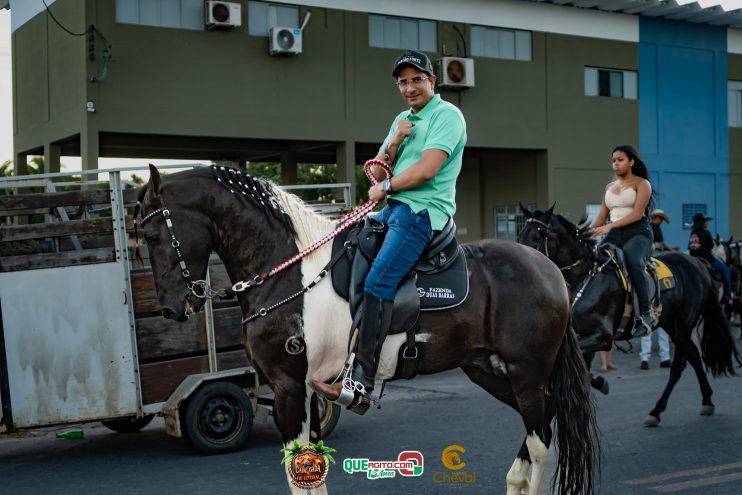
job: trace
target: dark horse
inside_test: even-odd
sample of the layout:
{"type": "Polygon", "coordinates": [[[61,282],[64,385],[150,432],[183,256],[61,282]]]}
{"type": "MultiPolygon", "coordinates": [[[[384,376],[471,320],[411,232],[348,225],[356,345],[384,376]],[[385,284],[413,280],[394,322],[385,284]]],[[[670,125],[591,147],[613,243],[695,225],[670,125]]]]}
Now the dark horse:
{"type": "MultiPolygon", "coordinates": [[[[658,426],[660,415],[666,408],[669,397],[687,364],[691,364],[697,376],[703,398],[701,415],[713,415],[712,391],[704,371],[703,362],[713,376],[735,374],[733,359],[740,361],[730,332],[729,323],[724,314],[720,302],[719,286],[710,275],[711,268],[697,259],[680,253],[663,253],[656,256],[667,265],[674,275],[676,287],[661,294],[662,312],[659,325],[666,330],[675,345],[675,352],[667,385],[662,395],[645,421],[646,426],[658,426]]],[[[610,349],[625,308],[626,292],[611,257],[596,248],[596,241],[590,238],[586,228],[575,225],[560,215],[553,214],[553,207],[545,212],[522,209],[528,220],[520,235],[520,242],[535,248],[547,255],[561,270],[571,291],[582,289],[582,294],[573,305],[573,325],[580,339],[580,348],[587,353],[610,349]]],[[[624,340],[631,337],[627,331],[620,339],[624,340]]]]}
{"type": "Polygon", "coordinates": [[[724,306],[727,317],[731,320],[736,313],[737,318],[742,317],[742,266],[739,255],[739,247],[737,247],[736,252],[732,250],[733,235],[727,240],[722,240],[718,234],[714,240],[715,246],[711,253],[718,258],[729,267],[730,271],[731,285],[731,290],[734,296],[732,304],[725,304],[724,306]]]}
{"type": "MultiPolygon", "coordinates": [[[[465,245],[470,277],[470,291],[465,303],[450,310],[422,313],[417,341],[425,343],[420,374],[429,374],[459,367],[479,386],[520,413],[527,435],[506,478],[508,495],[539,493],[552,439],[551,420],[555,419],[558,456],[554,487],[560,495],[583,495],[593,493],[593,466],[598,447],[586,371],[571,324],[568,294],[558,268],[534,250],[509,242],[485,241],[465,245]]],[[[182,322],[203,304],[190,293],[188,281],[204,278],[211,250],[220,256],[232,281],[244,281],[297,254],[299,250],[333,230],[333,223],[307,209],[299,199],[237,169],[214,166],[161,177],[152,165],[150,181],[140,193],[142,223],[163,315],[182,322]]],[[[263,375],[275,393],[274,418],[284,443],[319,441],[320,431],[316,397],[309,385],[315,379],[329,382],[340,374],[347,356],[348,333],[351,323],[347,302],[335,293],[328,280],[309,291],[243,325],[246,352],[253,366],[263,375]],[[288,342],[302,342],[299,350],[289,348],[288,342]]],[[[237,294],[244,315],[251,315],[299,292],[319,274],[330,259],[332,247],[328,244],[258,286],[237,294]]],[[[406,335],[389,335],[381,355],[378,379],[393,379],[398,351],[406,335]]],[[[305,493],[289,484],[296,493],[305,493]]],[[[325,493],[324,486],[314,493],[325,493]]]]}

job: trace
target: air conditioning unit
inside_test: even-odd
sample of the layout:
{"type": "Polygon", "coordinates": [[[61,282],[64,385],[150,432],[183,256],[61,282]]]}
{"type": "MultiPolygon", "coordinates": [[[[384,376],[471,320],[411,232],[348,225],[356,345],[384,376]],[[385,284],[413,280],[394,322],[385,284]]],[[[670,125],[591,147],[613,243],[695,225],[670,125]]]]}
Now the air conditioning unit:
{"type": "Polygon", "coordinates": [[[209,0],[205,2],[205,24],[209,29],[216,28],[228,28],[241,26],[241,3],[218,1],[209,0]]]}
{"type": "Polygon", "coordinates": [[[269,49],[270,55],[293,55],[302,53],[302,28],[296,28],[273,26],[269,32],[269,49]]]}
{"type": "Polygon", "coordinates": [[[450,57],[442,57],[436,61],[436,70],[437,86],[444,88],[457,89],[470,88],[475,86],[474,69],[474,60],[470,58],[450,57]]]}

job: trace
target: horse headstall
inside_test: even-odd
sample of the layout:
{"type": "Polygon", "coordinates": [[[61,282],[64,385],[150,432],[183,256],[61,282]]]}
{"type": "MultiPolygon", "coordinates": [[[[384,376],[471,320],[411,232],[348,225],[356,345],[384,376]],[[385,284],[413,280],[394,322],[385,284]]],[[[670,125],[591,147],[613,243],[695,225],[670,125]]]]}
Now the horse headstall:
{"type": "MultiPolygon", "coordinates": [[[[148,222],[157,216],[161,214],[165,221],[166,226],[171,239],[170,245],[175,250],[182,276],[185,281],[188,292],[188,297],[192,296],[199,299],[210,299],[216,296],[223,298],[230,298],[230,293],[225,289],[213,290],[206,280],[191,280],[191,274],[188,268],[180,248],[181,244],[176,235],[170,211],[166,206],[163,198],[159,195],[160,207],[143,216],[142,214],[142,219],[135,224],[141,228],[148,222]]],[[[186,310],[186,318],[193,314],[193,307],[188,303],[186,310]]],[[[141,206],[141,202],[137,202],[137,211],[142,213],[141,206]]]]}

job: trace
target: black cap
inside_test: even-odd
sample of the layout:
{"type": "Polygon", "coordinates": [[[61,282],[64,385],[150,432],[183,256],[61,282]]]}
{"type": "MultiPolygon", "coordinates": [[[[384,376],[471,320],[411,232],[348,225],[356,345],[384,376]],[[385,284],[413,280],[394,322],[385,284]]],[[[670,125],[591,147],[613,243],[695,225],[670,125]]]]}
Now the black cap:
{"type": "Polygon", "coordinates": [[[707,221],[713,220],[713,218],[711,217],[707,217],[702,213],[698,213],[694,215],[693,220],[693,224],[701,224],[707,221]]]}
{"type": "Polygon", "coordinates": [[[416,51],[408,50],[398,57],[394,63],[392,76],[397,77],[402,68],[407,65],[412,66],[433,76],[433,68],[429,59],[425,54],[416,51]]]}

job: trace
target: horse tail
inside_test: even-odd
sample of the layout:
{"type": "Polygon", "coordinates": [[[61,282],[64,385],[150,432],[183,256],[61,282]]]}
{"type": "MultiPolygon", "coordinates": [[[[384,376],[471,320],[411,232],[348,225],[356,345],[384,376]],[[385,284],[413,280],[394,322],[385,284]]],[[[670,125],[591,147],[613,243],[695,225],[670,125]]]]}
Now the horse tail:
{"type": "Polygon", "coordinates": [[[556,470],[551,489],[560,495],[591,495],[594,491],[594,470],[599,461],[600,446],[594,406],[590,393],[589,374],[577,342],[577,337],[573,329],[570,317],[566,333],[558,352],[550,382],[551,399],[550,404],[555,416],[556,430],[556,443],[558,454],[556,470]]]}
{"type": "Polygon", "coordinates": [[[742,364],[731,333],[730,324],[723,311],[716,294],[710,294],[703,308],[703,330],[700,344],[702,357],[707,369],[715,377],[722,375],[735,375],[733,358],[738,364],[742,364]]]}

